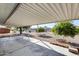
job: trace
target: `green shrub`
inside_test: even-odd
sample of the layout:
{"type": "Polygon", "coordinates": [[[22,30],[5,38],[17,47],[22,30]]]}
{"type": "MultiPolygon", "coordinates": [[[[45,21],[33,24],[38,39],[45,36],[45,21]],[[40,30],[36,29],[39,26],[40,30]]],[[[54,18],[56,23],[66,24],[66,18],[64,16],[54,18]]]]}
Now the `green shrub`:
{"type": "Polygon", "coordinates": [[[76,27],[70,22],[61,22],[59,23],[58,23],[53,27],[51,31],[55,33],[56,34],[61,35],[74,37],[77,33],[76,27]]]}
{"type": "Polygon", "coordinates": [[[36,32],[45,32],[45,29],[41,27],[39,28],[38,29],[37,27],[36,32]]]}
{"type": "Polygon", "coordinates": [[[79,28],[77,26],[76,31],[76,33],[79,34],[79,28]]]}

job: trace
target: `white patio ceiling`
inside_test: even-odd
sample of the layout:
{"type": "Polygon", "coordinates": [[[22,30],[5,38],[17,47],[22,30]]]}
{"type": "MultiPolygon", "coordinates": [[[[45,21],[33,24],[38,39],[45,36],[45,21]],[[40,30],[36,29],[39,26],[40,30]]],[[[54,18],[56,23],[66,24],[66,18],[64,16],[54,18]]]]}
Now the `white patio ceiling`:
{"type": "MultiPolygon", "coordinates": [[[[26,4],[22,3],[24,4],[19,4],[19,5],[11,16],[10,18],[9,16],[8,20],[7,18],[5,24],[8,25],[21,26],[25,26],[37,24],[46,23],[59,21],[70,20],[75,19],[79,19],[79,4],[77,3],[72,3],[74,4],[68,3],[24,3],[26,4]]],[[[10,13],[8,11],[5,12],[10,13]]],[[[3,20],[0,21],[0,22],[1,23],[3,20]]],[[[6,6],[8,5],[3,4],[6,6]]],[[[1,10],[0,12],[1,14],[1,10]]]]}
{"type": "Polygon", "coordinates": [[[4,3],[0,3],[0,24],[4,24],[5,21],[8,17],[14,8],[15,8],[16,4],[13,4],[9,3],[11,4],[4,3]]]}

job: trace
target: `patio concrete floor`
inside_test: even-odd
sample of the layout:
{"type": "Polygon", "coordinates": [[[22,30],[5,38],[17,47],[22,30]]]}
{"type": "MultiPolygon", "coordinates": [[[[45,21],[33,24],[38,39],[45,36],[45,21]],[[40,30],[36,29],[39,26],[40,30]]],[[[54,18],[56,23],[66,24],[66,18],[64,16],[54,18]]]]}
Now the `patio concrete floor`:
{"type": "Polygon", "coordinates": [[[7,56],[65,56],[63,55],[74,56],[72,55],[76,56],[78,56],[74,54],[69,52],[67,48],[60,47],[55,45],[50,44],[47,42],[38,40],[33,38],[29,38],[24,36],[16,36],[12,37],[0,38],[0,55],[7,56]]]}

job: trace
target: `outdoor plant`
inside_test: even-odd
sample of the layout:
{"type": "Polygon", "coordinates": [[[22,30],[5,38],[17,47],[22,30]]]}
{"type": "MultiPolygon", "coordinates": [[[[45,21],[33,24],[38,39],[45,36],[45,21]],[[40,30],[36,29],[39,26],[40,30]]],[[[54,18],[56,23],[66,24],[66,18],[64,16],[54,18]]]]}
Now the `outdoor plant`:
{"type": "Polygon", "coordinates": [[[76,29],[76,28],[72,23],[67,21],[68,22],[62,22],[58,23],[53,27],[51,31],[56,34],[60,35],[73,37],[77,34],[78,34],[78,31],[79,29],[76,29]]]}
{"type": "Polygon", "coordinates": [[[36,32],[45,32],[45,29],[42,27],[40,27],[36,29],[36,32]]]}
{"type": "MultiPolygon", "coordinates": [[[[26,30],[30,28],[30,26],[25,26],[21,27],[23,32],[25,30],[26,30]]],[[[19,27],[15,28],[19,31],[19,27]]]]}
{"type": "Polygon", "coordinates": [[[25,26],[21,28],[23,28],[23,30],[27,30],[31,27],[29,26],[25,26]]]}
{"type": "Polygon", "coordinates": [[[77,33],[75,34],[79,34],[79,27],[76,27],[76,31],[77,33]]]}

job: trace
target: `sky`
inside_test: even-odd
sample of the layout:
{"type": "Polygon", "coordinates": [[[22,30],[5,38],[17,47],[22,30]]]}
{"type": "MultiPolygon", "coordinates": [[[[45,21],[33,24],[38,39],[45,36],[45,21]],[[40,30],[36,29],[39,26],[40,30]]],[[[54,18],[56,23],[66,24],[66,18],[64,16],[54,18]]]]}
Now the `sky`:
{"type": "Polygon", "coordinates": [[[79,20],[74,20],[72,21],[75,26],[79,26],[79,20]]]}
{"type": "MultiPolygon", "coordinates": [[[[49,28],[55,27],[53,26],[57,23],[47,23],[49,24],[45,24],[37,25],[33,25],[31,28],[43,27],[45,27],[45,26],[49,28]]],[[[75,26],[79,26],[79,20],[73,20],[72,22],[75,26]]]]}

